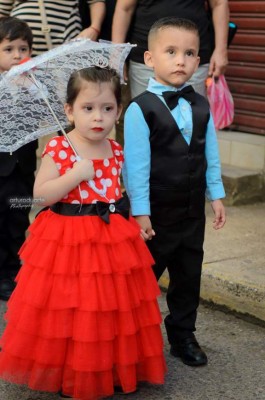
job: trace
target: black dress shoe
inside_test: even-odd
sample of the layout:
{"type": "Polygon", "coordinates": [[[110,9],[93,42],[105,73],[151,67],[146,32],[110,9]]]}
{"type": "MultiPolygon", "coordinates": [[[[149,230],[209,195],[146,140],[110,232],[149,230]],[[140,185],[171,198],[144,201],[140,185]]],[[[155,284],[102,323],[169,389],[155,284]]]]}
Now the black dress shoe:
{"type": "Polygon", "coordinates": [[[9,300],[10,297],[16,285],[14,281],[8,278],[3,278],[5,279],[0,279],[0,299],[5,301],[9,300]]]}
{"type": "Polygon", "coordinates": [[[195,338],[191,337],[180,340],[178,343],[177,343],[171,346],[170,353],[175,357],[180,357],[184,364],[191,366],[199,366],[206,365],[208,360],[207,361],[207,357],[205,353],[201,348],[195,338]]]}

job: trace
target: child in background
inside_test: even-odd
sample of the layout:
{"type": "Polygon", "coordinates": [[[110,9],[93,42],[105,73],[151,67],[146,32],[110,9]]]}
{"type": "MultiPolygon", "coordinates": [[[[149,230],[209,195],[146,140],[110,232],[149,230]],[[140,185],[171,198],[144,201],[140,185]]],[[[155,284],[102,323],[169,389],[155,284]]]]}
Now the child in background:
{"type": "MultiPolygon", "coordinates": [[[[0,152],[0,299],[4,300],[8,300],[15,287],[14,279],[20,268],[20,261],[18,255],[18,251],[25,239],[25,233],[29,224],[29,214],[31,207],[31,202],[34,180],[34,172],[36,168],[36,158],[37,140],[24,146],[18,150],[12,153],[0,152]],[[27,204],[22,199],[28,199],[27,204]]],[[[31,30],[25,22],[14,17],[2,17],[0,20],[0,73],[6,72],[12,67],[19,64],[25,58],[30,58],[33,38],[31,30]]]]}
{"type": "Polygon", "coordinates": [[[140,227],[129,214],[128,200],[121,195],[120,176],[123,160],[123,152],[120,144],[106,137],[121,114],[121,98],[119,77],[114,70],[91,67],[73,73],[68,84],[65,111],[69,121],[74,127],[67,135],[80,158],[79,162],[65,137],[55,137],[47,144],[34,187],[34,196],[51,208],[40,213],[29,229],[30,234],[20,251],[23,265],[18,277],[17,287],[8,304],[7,327],[1,340],[0,367],[0,377],[15,383],[26,384],[32,389],[53,392],[61,391],[63,397],[71,396],[76,399],[92,400],[113,395],[117,391],[130,393],[135,391],[139,380],[161,385],[164,381],[165,367],[162,336],[160,328],[161,318],[156,298],[160,293],[151,267],[153,260],[141,236],[140,227]]]}
{"type": "Polygon", "coordinates": [[[147,90],[133,100],[125,115],[125,148],[124,183],[131,202],[132,213],[144,232],[149,247],[156,263],[154,271],[158,280],[167,266],[170,280],[167,295],[169,315],[164,319],[172,355],[181,358],[184,363],[193,366],[203,365],[207,363],[207,357],[194,336],[197,308],[199,304],[201,270],[203,257],[203,247],[205,224],[205,193],[210,200],[215,215],[213,227],[218,230],[225,225],[225,211],[221,200],[225,195],[222,182],[217,139],[213,121],[207,100],[185,84],[199,66],[199,35],[197,27],[191,20],[172,18],[159,19],[151,28],[148,41],[149,49],[145,54],[145,64],[154,69],[155,79],[151,78],[147,90]]]}

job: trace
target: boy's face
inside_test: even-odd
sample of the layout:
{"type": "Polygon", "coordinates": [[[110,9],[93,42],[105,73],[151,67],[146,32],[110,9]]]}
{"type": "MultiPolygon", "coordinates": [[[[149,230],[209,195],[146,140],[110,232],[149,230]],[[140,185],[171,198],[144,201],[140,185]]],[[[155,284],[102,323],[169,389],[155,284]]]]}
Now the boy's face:
{"type": "Polygon", "coordinates": [[[198,67],[200,59],[198,56],[199,44],[199,40],[197,36],[194,32],[186,30],[182,28],[168,27],[169,28],[160,29],[150,41],[149,51],[145,51],[145,61],[146,65],[154,69],[155,78],[159,82],[167,86],[181,87],[185,82],[189,80],[198,67]]]}
{"type": "Polygon", "coordinates": [[[25,40],[19,39],[18,39],[11,41],[7,39],[3,39],[1,43],[0,44],[0,73],[7,71],[12,67],[19,64],[24,58],[30,57],[31,53],[31,51],[28,44],[25,40]]]}

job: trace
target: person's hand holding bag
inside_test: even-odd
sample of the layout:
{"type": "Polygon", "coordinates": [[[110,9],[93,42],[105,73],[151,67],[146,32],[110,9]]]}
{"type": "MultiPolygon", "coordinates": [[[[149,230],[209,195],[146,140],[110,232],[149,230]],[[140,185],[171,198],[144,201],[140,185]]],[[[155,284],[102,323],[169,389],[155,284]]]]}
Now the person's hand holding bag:
{"type": "Polygon", "coordinates": [[[213,78],[208,78],[206,82],[207,90],[207,95],[213,117],[214,122],[216,129],[222,129],[228,126],[233,122],[234,114],[234,101],[224,76],[222,74],[216,82],[213,78]]]}

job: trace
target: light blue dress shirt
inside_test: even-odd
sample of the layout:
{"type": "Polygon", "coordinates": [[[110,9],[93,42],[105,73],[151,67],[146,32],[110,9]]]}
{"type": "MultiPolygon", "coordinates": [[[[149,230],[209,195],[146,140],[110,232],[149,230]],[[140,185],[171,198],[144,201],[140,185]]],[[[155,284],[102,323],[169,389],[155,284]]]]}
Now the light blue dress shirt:
{"type": "MultiPolygon", "coordinates": [[[[125,161],[123,169],[123,178],[125,187],[130,199],[132,211],[132,215],[150,215],[149,186],[151,157],[150,142],[150,131],[140,108],[136,103],[132,102],[125,113],[124,126],[124,133],[125,145],[124,147],[125,161]]],[[[225,193],[221,176],[221,169],[218,145],[216,133],[212,116],[210,116],[206,133],[206,139],[205,154],[207,162],[206,179],[206,197],[210,200],[220,199],[225,197],[225,193]]],[[[185,99],[180,98],[178,104],[173,110],[169,110],[174,118],[179,128],[181,133],[189,145],[191,141],[193,125],[192,120],[192,110],[190,104],[185,99]]],[[[178,90],[170,86],[165,86],[156,81],[154,78],[150,78],[147,90],[155,94],[166,104],[162,95],[163,91],[176,91],[178,90]]],[[[184,86],[178,89],[182,89],[184,86]]]]}

